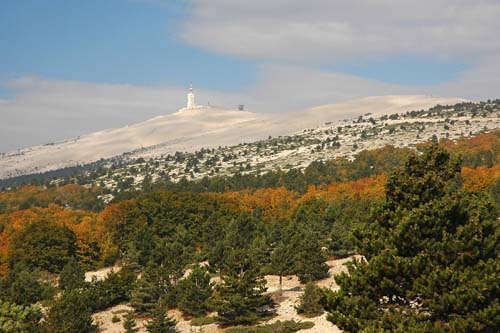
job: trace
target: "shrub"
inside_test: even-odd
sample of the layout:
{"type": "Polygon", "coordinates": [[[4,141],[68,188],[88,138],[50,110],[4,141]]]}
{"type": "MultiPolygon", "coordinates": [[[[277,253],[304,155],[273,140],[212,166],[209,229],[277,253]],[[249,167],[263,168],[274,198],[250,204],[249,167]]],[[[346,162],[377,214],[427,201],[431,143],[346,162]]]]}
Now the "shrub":
{"type": "Polygon", "coordinates": [[[226,333],[291,333],[299,331],[305,329],[309,329],[314,327],[314,323],[310,322],[297,322],[293,320],[286,321],[278,321],[272,324],[264,325],[260,326],[244,327],[237,327],[226,330],[226,333]]]}
{"type": "Polygon", "coordinates": [[[300,303],[297,309],[297,313],[302,314],[309,318],[315,317],[320,315],[325,311],[320,303],[322,296],[322,292],[321,288],[310,282],[306,285],[304,293],[300,297],[300,303]]]}
{"type": "Polygon", "coordinates": [[[0,332],[25,333],[32,333],[39,332],[38,327],[38,323],[42,316],[41,310],[37,307],[33,306],[26,306],[18,305],[0,300],[0,332]]]}
{"type": "Polygon", "coordinates": [[[125,267],[118,272],[112,272],[108,274],[107,278],[101,281],[94,281],[89,284],[87,292],[93,301],[92,305],[94,311],[102,310],[114,305],[115,305],[129,300],[128,294],[133,287],[137,276],[125,267]]]}
{"type": "Polygon", "coordinates": [[[203,326],[211,324],[215,322],[216,322],[217,318],[216,317],[212,317],[205,316],[201,317],[195,318],[190,321],[191,326],[203,326]]]}

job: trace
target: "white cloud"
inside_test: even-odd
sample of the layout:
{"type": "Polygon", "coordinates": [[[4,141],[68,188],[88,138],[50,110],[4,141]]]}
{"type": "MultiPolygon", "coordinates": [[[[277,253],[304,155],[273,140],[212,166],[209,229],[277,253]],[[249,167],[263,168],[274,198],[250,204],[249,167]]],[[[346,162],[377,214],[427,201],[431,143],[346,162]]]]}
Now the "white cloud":
{"type": "MultiPolygon", "coordinates": [[[[145,120],[158,115],[174,112],[185,105],[186,87],[160,86],[156,87],[110,84],[102,84],[51,80],[29,77],[24,77],[6,83],[10,88],[17,89],[18,93],[12,100],[0,100],[0,152],[28,146],[56,141],[103,129],[123,126],[145,120]]],[[[389,94],[431,94],[452,97],[463,97],[473,99],[497,98],[500,84],[500,61],[492,62],[460,76],[455,82],[435,86],[411,87],[391,84],[340,73],[318,71],[304,67],[280,65],[262,65],[259,69],[258,80],[254,85],[239,92],[229,92],[195,88],[198,102],[232,108],[239,104],[245,104],[247,110],[257,112],[285,112],[360,97],[389,94]]]]}
{"type": "Polygon", "coordinates": [[[0,107],[0,151],[55,141],[111,127],[122,126],[144,120],[159,114],[175,111],[175,106],[180,104],[184,96],[183,90],[173,87],[145,87],[125,85],[98,84],[69,81],[44,80],[38,78],[24,77],[7,83],[10,88],[16,89],[17,93],[13,99],[3,100],[0,107]]]}
{"type": "Polygon", "coordinates": [[[470,58],[500,53],[500,44],[497,40],[500,29],[500,1],[496,0],[352,0],[348,1],[328,0],[275,0],[271,1],[255,0],[191,0],[189,4],[189,18],[180,26],[180,34],[189,43],[220,53],[261,59],[309,63],[313,61],[333,63],[341,60],[381,55],[408,54],[423,55],[442,58],[470,58]]]}

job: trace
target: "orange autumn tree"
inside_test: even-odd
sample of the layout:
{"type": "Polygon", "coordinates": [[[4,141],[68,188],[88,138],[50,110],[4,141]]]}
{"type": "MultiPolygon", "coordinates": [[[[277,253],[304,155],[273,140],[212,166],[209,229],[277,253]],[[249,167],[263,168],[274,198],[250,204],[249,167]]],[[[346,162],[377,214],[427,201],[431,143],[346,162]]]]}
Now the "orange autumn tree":
{"type": "Polygon", "coordinates": [[[477,192],[484,191],[492,187],[495,182],[500,178],[500,164],[496,164],[490,168],[482,166],[475,168],[467,167],[463,167],[461,172],[464,183],[463,187],[467,190],[473,192],[477,192]]]}
{"type": "Polygon", "coordinates": [[[0,213],[6,213],[18,210],[27,209],[33,207],[48,207],[49,204],[55,204],[66,207],[96,211],[100,210],[104,205],[97,197],[98,188],[87,188],[83,186],[75,184],[68,184],[66,185],[46,188],[41,186],[23,186],[13,189],[0,192],[0,213]]]}
{"type": "Polygon", "coordinates": [[[2,226],[2,231],[0,234],[0,270],[2,274],[5,274],[8,268],[9,257],[13,240],[26,228],[32,224],[40,223],[40,221],[57,226],[67,227],[75,235],[77,248],[76,254],[82,262],[90,266],[100,259],[99,246],[99,240],[104,239],[108,230],[102,228],[96,223],[97,217],[96,213],[80,210],[65,209],[59,206],[51,204],[46,208],[36,207],[4,214],[0,214],[0,226],[2,226]]]}
{"type": "Polygon", "coordinates": [[[386,181],[386,175],[384,174],[365,178],[354,181],[340,182],[322,186],[317,186],[311,185],[305,194],[300,198],[299,202],[303,202],[312,198],[320,198],[328,202],[334,201],[346,196],[352,198],[381,199],[384,194],[384,185],[386,181]]]}
{"type": "Polygon", "coordinates": [[[461,138],[456,141],[448,140],[443,140],[439,143],[446,148],[452,154],[461,156],[465,165],[474,166],[487,166],[491,167],[492,165],[500,162],[500,130],[488,133],[482,134],[469,138],[461,138]]]}
{"type": "Polygon", "coordinates": [[[244,190],[237,192],[231,192],[222,194],[221,196],[227,199],[234,200],[238,203],[240,208],[246,211],[251,211],[259,207],[263,213],[263,218],[267,221],[274,218],[277,219],[282,219],[289,218],[292,210],[297,204],[298,195],[296,192],[288,190],[283,187],[276,188],[271,188],[252,190],[244,190]]]}

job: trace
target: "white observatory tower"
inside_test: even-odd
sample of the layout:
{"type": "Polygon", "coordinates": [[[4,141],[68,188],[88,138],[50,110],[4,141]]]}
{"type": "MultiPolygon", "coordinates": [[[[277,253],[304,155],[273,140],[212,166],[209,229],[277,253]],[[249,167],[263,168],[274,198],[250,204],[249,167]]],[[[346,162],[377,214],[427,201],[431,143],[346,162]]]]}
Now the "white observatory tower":
{"type": "Polygon", "coordinates": [[[193,92],[192,84],[190,84],[189,93],[188,91],[187,98],[187,109],[192,109],[196,108],[195,100],[195,96],[193,92]]]}

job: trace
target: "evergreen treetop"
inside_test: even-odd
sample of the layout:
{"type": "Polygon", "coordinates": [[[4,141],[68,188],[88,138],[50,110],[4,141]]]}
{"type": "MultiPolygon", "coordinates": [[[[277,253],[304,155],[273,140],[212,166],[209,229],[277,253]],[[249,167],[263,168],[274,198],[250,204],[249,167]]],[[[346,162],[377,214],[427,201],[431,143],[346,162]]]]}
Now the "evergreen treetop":
{"type": "Polygon", "coordinates": [[[389,177],[386,188],[386,203],[375,213],[368,229],[358,234],[360,251],[368,261],[356,260],[349,266],[349,274],[342,274],[335,278],[341,289],[329,298],[330,319],[347,332],[471,332],[500,332],[500,287],[498,283],[500,267],[500,230],[496,215],[486,196],[468,193],[462,190],[458,163],[443,150],[434,144],[421,155],[412,155],[404,166],[396,171],[389,177]]]}

